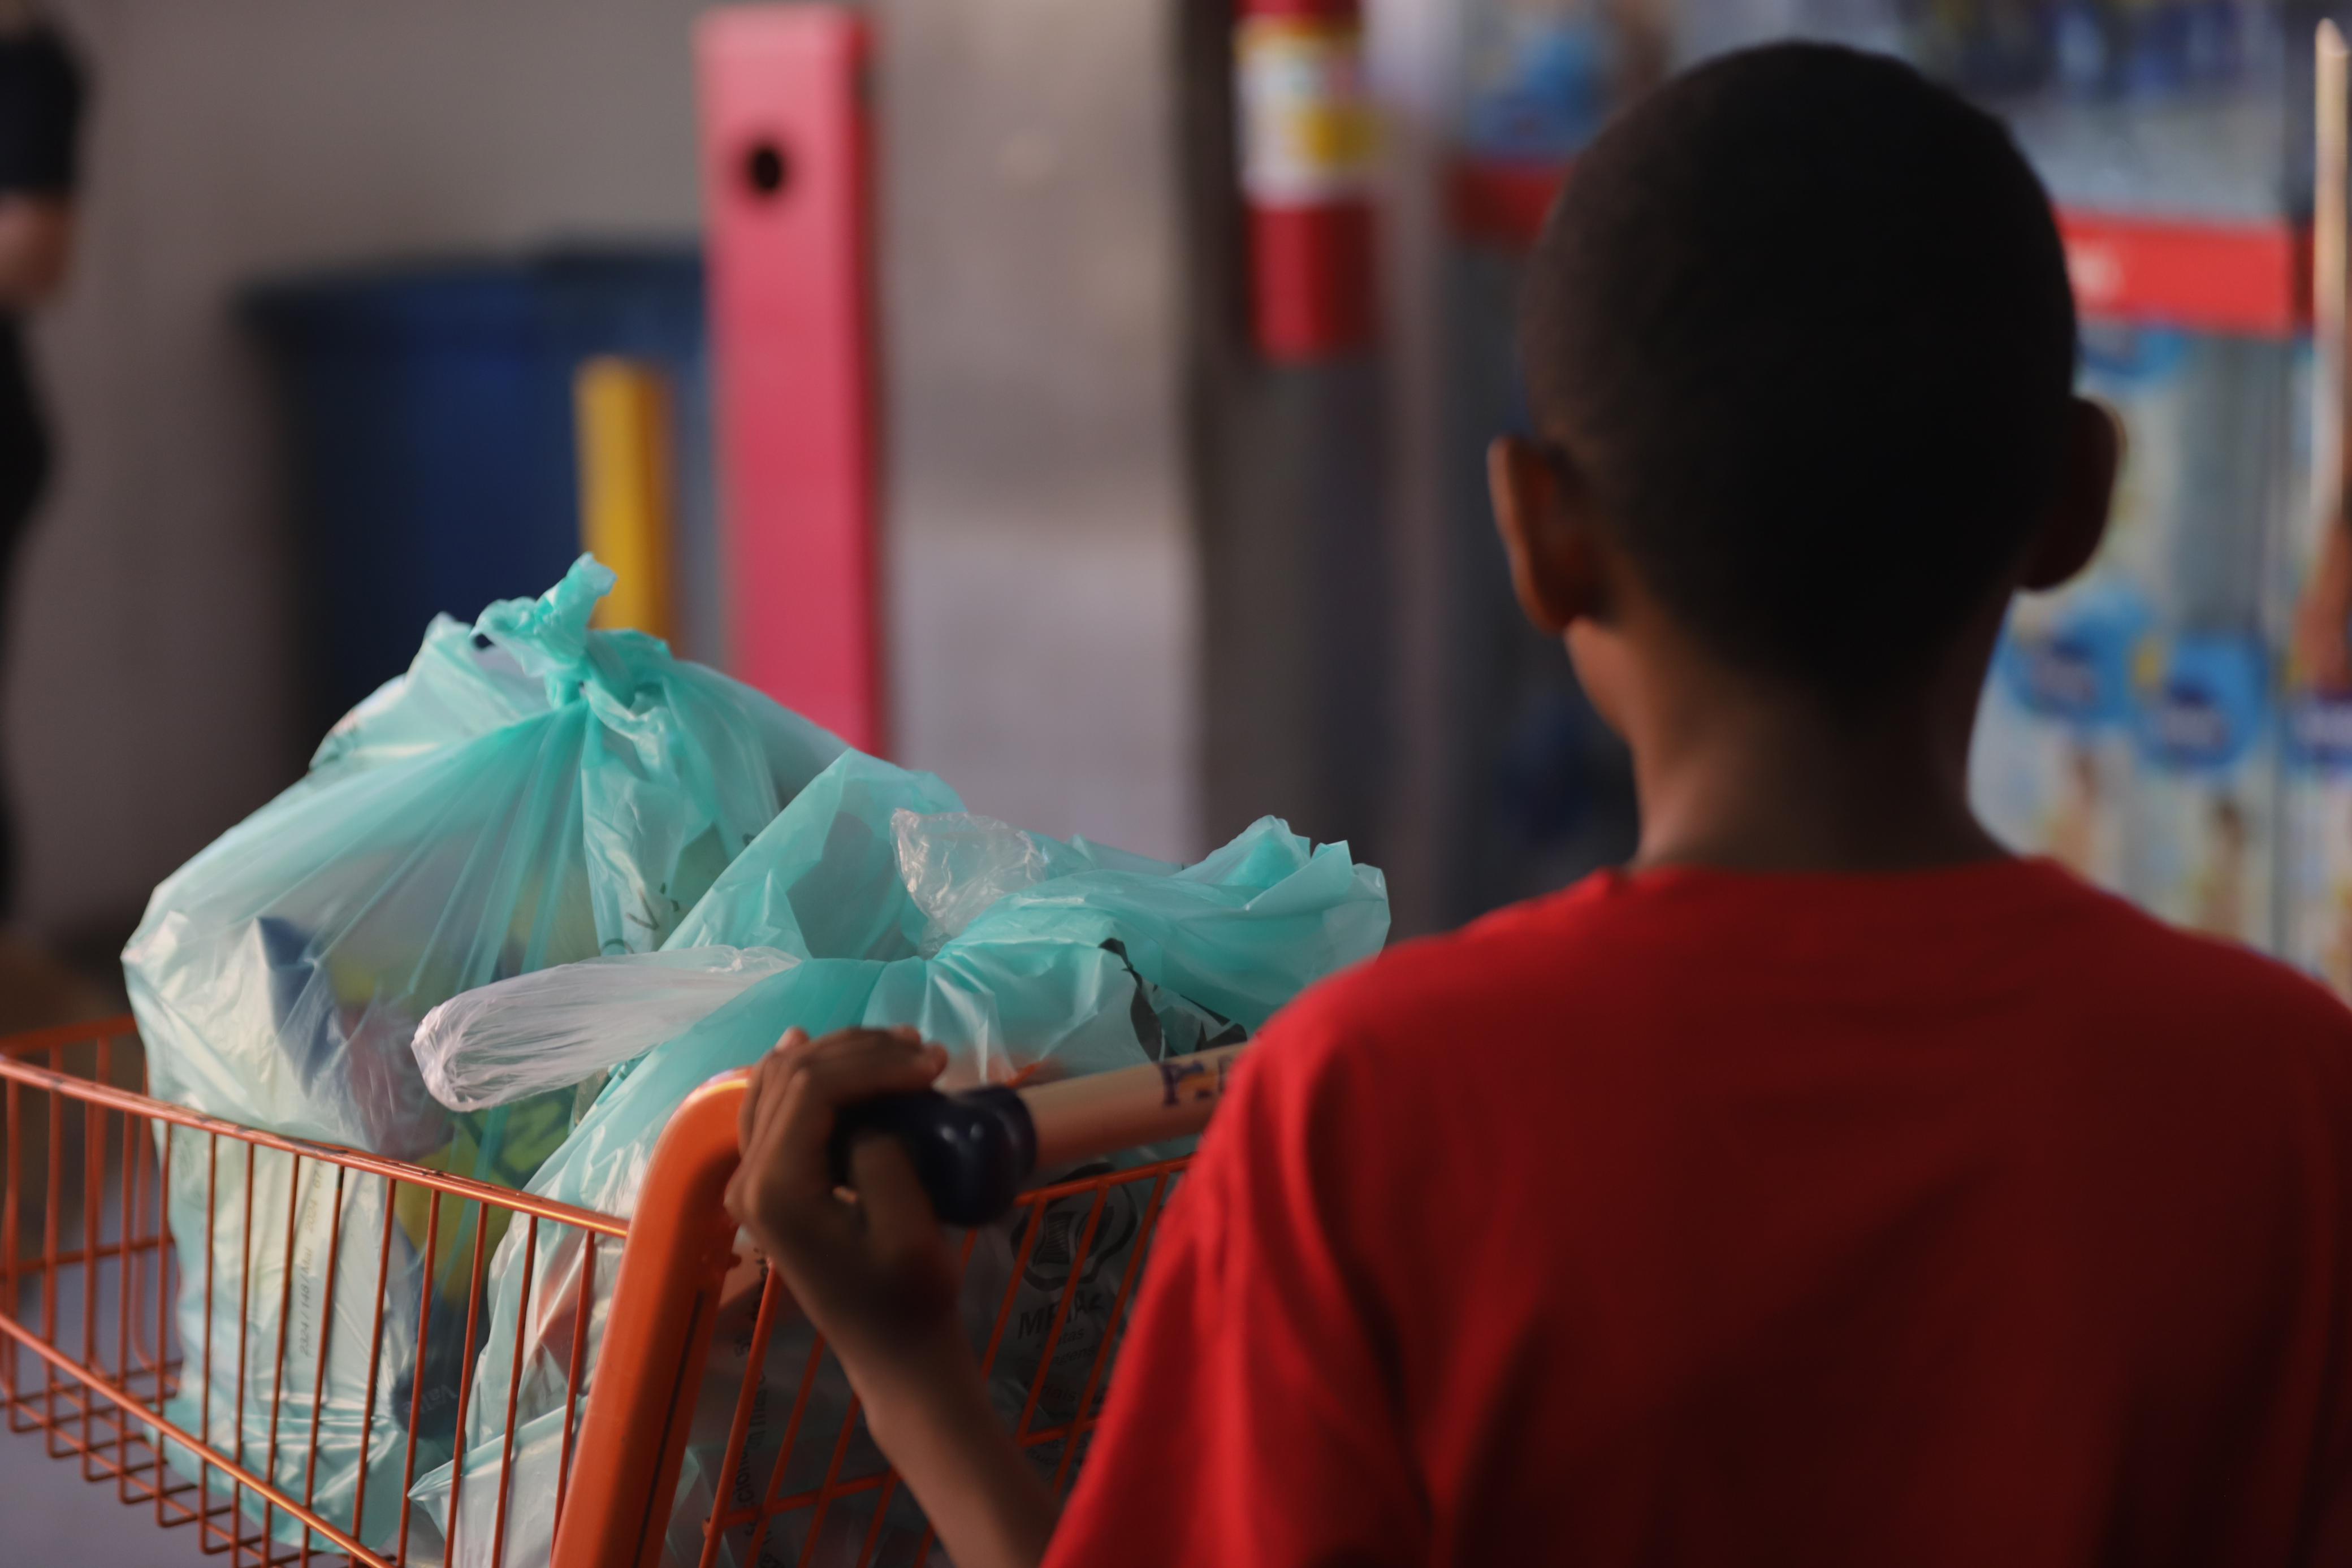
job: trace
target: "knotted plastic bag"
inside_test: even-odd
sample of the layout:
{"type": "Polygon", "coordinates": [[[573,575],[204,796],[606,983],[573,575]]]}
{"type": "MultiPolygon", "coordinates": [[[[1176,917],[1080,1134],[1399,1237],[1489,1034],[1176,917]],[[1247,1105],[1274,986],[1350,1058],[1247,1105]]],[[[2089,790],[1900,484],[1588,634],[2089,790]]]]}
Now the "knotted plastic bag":
{"type": "MultiPolygon", "coordinates": [[[[530,1095],[457,1113],[432,1098],[411,1047],[416,1023],[449,997],[543,967],[658,949],[730,862],[843,748],[838,740],[738,683],[679,660],[644,634],[588,629],[613,574],[584,557],[547,596],[491,605],[474,626],[437,618],[410,670],[360,706],[326,737],[305,777],[160,885],[123,958],[158,1097],[236,1122],[519,1187],[572,1129],[572,1094],[530,1095]]],[[[175,1139],[169,1197],[184,1281],[176,1308],[189,1369],[169,1414],[339,1521],[348,1522],[362,1467],[373,1467],[362,1538],[386,1551],[396,1525],[411,1427],[424,1470],[451,1451],[478,1210],[407,1186],[389,1199],[384,1181],[263,1152],[250,1165],[231,1149],[213,1162],[184,1134],[175,1139]],[[383,1301],[383,1359],[370,1416],[371,1317],[383,1301]],[[424,1365],[415,1354],[421,1306],[431,1312],[424,1365]],[[429,1291],[422,1276],[428,1231],[436,1260],[429,1291]]],[[[484,1245],[496,1246],[507,1216],[491,1212],[484,1245]]],[[[299,1526],[278,1513],[278,1539],[299,1541],[299,1526]]]]}

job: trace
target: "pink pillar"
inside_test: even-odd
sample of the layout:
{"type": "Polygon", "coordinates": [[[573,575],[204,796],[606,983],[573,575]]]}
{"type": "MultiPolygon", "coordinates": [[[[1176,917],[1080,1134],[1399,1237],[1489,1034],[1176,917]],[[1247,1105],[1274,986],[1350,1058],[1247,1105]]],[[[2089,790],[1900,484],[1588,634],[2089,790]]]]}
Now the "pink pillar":
{"type": "Polygon", "coordinates": [[[707,14],[696,30],[709,229],[709,271],[732,674],[869,752],[885,749],[887,731],[879,571],[878,444],[873,320],[868,140],[864,92],[868,45],[863,22],[846,8],[812,5],[734,6],[707,14]]]}

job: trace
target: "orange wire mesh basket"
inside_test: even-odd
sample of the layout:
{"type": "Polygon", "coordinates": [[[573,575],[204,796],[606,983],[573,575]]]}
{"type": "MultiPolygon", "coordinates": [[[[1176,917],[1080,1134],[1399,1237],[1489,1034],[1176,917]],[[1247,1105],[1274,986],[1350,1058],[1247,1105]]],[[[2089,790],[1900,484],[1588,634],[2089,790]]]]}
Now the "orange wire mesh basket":
{"type": "MultiPolygon", "coordinates": [[[[943,1562],[928,1526],[867,1437],[843,1374],[774,1276],[739,1254],[719,1198],[734,1166],[740,1075],[714,1081],[692,1096],[667,1129],[628,1221],[376,1155],[259,1132],[147,1098],[136,1029],[126,1018],[0,1041],[5,1146],[0,1153],[0,1398],[11,1424],[166,1528],[194,1525],[196,1543],[239,1564],[718,1565],[822,1567],[943,1562]],[[347,1484],[322,1482],[319,1457],[331,1362],[365,1345],[363,1432],[373,1445],[347,1484]],[[505,1331],[487,1306],[489,1260],[519,1228],[522,1309],[505,1331]],[[170,1194],[202,1191],[203,1239],[173,1234],[170,1194]],[[396,1299],[395,1248],[421,1257],[415,1299],[396,1299]],[[297,1224],[299,1205],[327,1203],[323,1258],[316,1223],[297,1224]],[[518,1431],[546,1451],[537,1469],[518,1458],[518,1431]],[[461,1296],[436,1287],[462,1268],[470,1283],[461,1296]],[[446,1458],[443,1490],[417,1484],[446,1458]],[[482,1354],[499,1333],[510,1336],[502,1359],[482,1354]],[[532,1278],[541,1256],[568,1260],[532,1278]]],[[[1104,1169],[1023,1195],[1004,1222],[964,1233],[965,1312],[1003,1414],[1055,1488],[1066,1488],[1085,1453],[1158,1221],[1185,1161],[1104,1169]]],[[[1195,1128],[1224,1080],[1191,1068],[1167,1073],[1166,1107],[1198,1101],[1195,1128]]],[[[1130,1114],[1096,1127],[1130,1144],[1181,1128],[1130,1114]]]]}

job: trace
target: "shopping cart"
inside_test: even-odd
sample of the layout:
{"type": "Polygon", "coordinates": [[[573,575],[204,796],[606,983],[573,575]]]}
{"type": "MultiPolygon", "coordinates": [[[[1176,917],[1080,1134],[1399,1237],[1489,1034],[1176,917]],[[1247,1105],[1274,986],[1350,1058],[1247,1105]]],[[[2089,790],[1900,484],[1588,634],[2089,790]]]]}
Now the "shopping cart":
{"type": "MultiPolygon", "coordinates": [[[[634,1217],[625,1220],[367,1154],[266,1134],[146,1098],[135,1029],[127,1018],[0,1041],[5,1206],[0,1207],[0,1397],[13,1431],[43,1433],[47,1451],[167,1527],[192,1525],[203,1551],[256,1563],[544,1563],[554,1522],[553,1568],[664,1563],[919,1563],[939,1559],[929,1531],[864,1433],[854,1396],[772,1274],[739,1254],[720,1198],[734,1166],[742,1075],[714,1079],[684,1104],[655,1151],[634,1217]],[[316,1460],[329,1338],[371,1323],[364,1430],[407,1401],[396,1531],[367,1464],[347,1504],[320,1496],[316,1460]],[[480,1400],[503,1401],[501,1459],[483,1467],[460,1441],[441,1517],[415,1501],[432,1341],[457,1333],[454,1431],[481,1430],[480,1400]],[[475,1385],[486,1336],[485,1275],[499,1233],[521,1226],[521,1301],[503,1388],[475,1385]],[[530,1348],[533,1376],[561,1379],[540,1403],[562,1413],[551,1497],[516,1486],[516,1417],[530,1348]],[[256,1226],[257,1176],[275,1162],[289,1196],[332,1182],[325,1263],[295,1258],[297,1226],[256,1226]],[[397,1241],[423,1254],[414,1354],[404,1370],[385,1355],[388,1260],[397,1241]],[[681,1498],[680,1480],[697,1416],[716,1433],[712,1376],[740,1366],[719,1463],[681,1498]],[[202,1246],[171,1234],[165,1198],[175,1171],[242,1211],[209,1227],[202,1246]],[[433,1307],[443,1261],[471,1270],[462,1322],[433,1307]],[[345,1234],[346,1191],[382,1183],[374,1234],[345,1234]],[[201,1331],[173,1309],[193,1270],[205,1282],[201,1331]],[[804,1344],[796,1379],[774,1382],[772,1348],[804,1344]],[[337,1303],[339,1281],[378,1281],[373,1301],[337,1303]],[[558,1279],[531,1279],[536,1258],[559,1252],[573,1260],[558,1279]],[[618,1267],[593,1355],[599,1275],[618,1267]],[[273,1270],[253,1240],[282,1230],[273,1270]],[[309,1347],[289,1388],[289,1338],[309,1347]],[[306,1399],[299,1368],[315,1366],[306,1399]]],[[[1187,1163],[1179,1158],[1109,1168],[1013,1197],[1006,1219],[964,1235],[966,1269],[984,1234],[1010,1259],[982,1354],[1002,1390],[1010,1340],[1031,1343],[1016,1437],[1060,1489],[1082,1460],[1157,1222],[1187,1163]]],[[[1055,1169],[1199,1130],[1223,1092],[1232,1051],[1148,1069],[913,1109],[930,1130],[924,1172],[1011,1187],[1023,1168],[1055,1169]]]]}

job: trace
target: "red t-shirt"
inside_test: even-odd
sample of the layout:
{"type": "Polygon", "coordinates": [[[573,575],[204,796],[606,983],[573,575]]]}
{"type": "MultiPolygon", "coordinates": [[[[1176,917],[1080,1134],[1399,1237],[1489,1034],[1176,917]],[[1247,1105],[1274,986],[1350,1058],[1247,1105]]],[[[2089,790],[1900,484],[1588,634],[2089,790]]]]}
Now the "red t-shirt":
{"type": "Polygon", "coordinates": [[[1062,1568],[1423,1563],[1956,1565],[2352,1564],[2352,1016],[2313,984],[2244,951],[2169,930],[2042,862],[2010,862],[1884,878],[1768,876],[1686,870],[1604,875],[1446,938],[1410,945],[1310,994],[1265,1032],[1170,1211],[1104,1423],[1049,1558],[1062,1568]]]}

